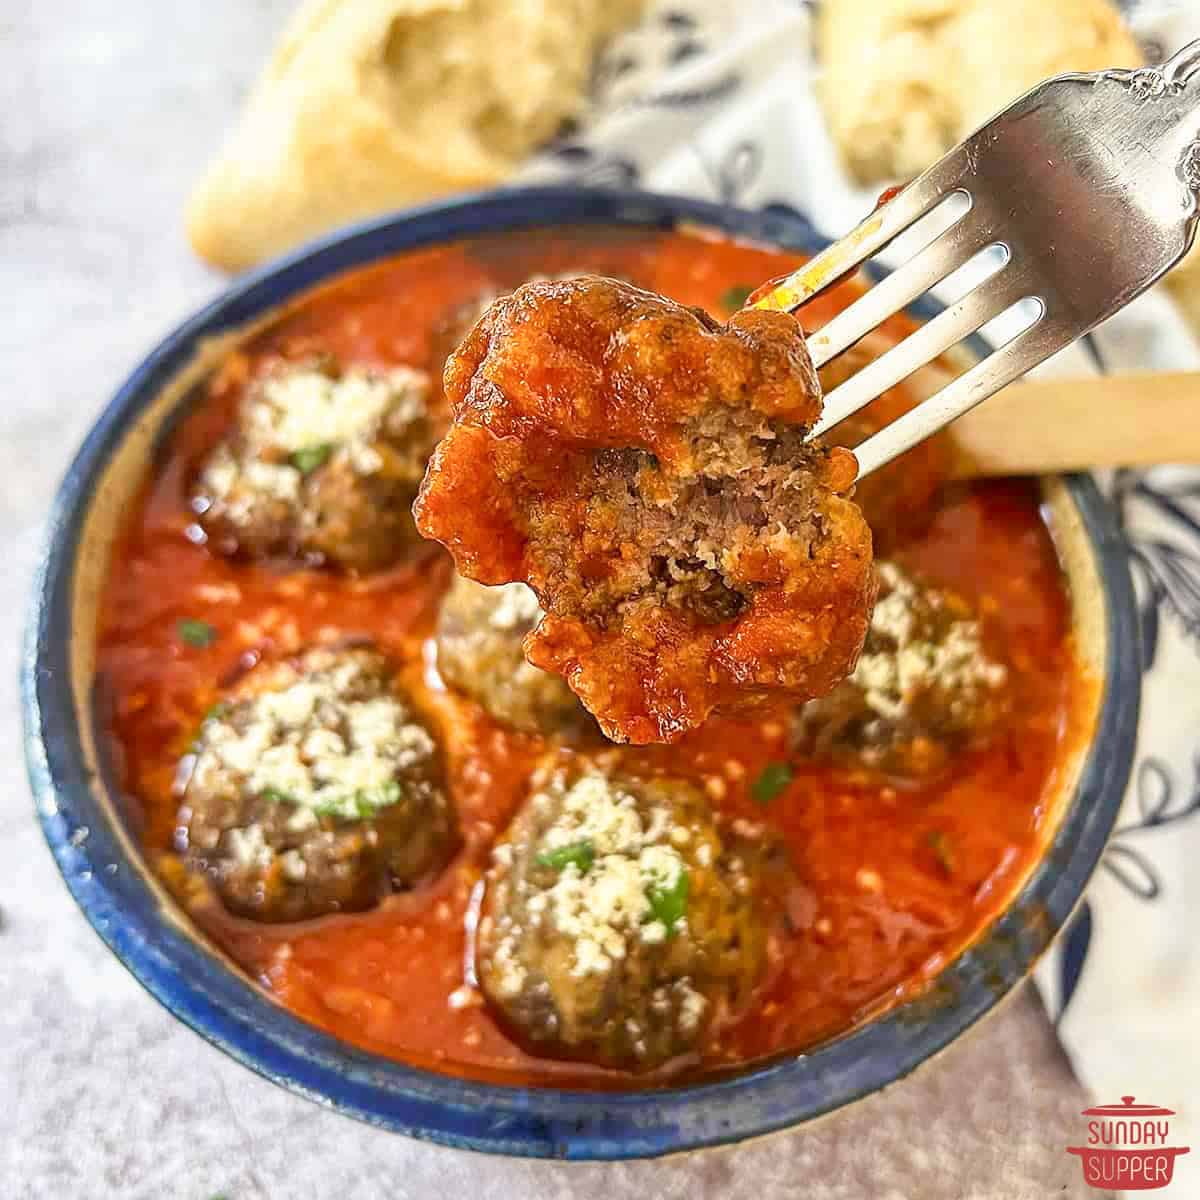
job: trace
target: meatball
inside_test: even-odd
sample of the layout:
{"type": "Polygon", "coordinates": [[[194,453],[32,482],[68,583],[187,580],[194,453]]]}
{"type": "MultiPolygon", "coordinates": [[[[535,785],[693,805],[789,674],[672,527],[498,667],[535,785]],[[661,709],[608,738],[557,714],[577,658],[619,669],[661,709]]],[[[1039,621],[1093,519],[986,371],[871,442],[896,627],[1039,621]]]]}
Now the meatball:
{"type": "Polygon", "coordinates": [[[367,909],[393,890],[409,887],[443,868],[457,847],[456,823],[446,792],[441,754],[431,732],[396,687],[386,660],[372,648],[314,649],[291,661],[257,669],[204,720],[193,754],[184,763],[178,847],[188,866],[207,875],[231,912],[269,922],[301,920],[333,912],[367,909]]]}
{"type": "Polygon", "coordinates": [[[543,615],[534,592],[519,582],[489,588],[458,576],[442,603],[436,633],[437,667],[446,683],[478,702],[494,719],[525,732],[548,734],[582,732],[591,722],[578,700],[560,677],[541,670],[526,662],[522,648],[523,638],[534,628],[543,615]]]}
{"type": "MultiPolygon", "coordinates": [[[[511,288],[489,287],[481,291],[453,310],[435,325],[433,335],[435,349],[434,362],[439,356],[443,360],[449,357],[496,300],[511,293],[511,288]]],[[[522,281],[526,283],[571,280],[582,274],[591,273],[582,268],[548,275],[540,273],[531,274],[522,281]]]]}
{"type": "Polygon", "coordinates": [[[852,485],[857,467],[850,452],[804,442],[821,408],[819,387],[797,322],[783,314],[744,309],[724,328],[707,315],[614,280],[584,277],[525,285],[492,306],[447,364],[445,382],[455,421],[434,455],[415,509],[422,532],[448,546],[461,573],[485,583],[527,582],[548,614],[525,644],[530,662],[563,676],[613,741],[675,741],[716,710],[737,711],[779,696],[802,700],[828,692],[850,670],[864,638],[873,591],[870,532],[857,508],[840,494],[852,485]]]}
{"type": "Polygon", "coordinates": [[[326,564],[366,573],[392,564],[421,546],[410,510],[437,436],[428,409],[430,382],[427,374],[404,366],[386,369],[340,365],[331,358],[275,364],[247,385],[233,431],[210,452],[198,471],[190,501],[213,547],[223,553],[253,558],[290,558],[312,565],[326,564]]]}
{"type": "Polygon", "coordinates": [[[891,561],[879,563],[881,589],[863,653],[853,673],[829,696],[806,704],[798,713],[796,724],[797,748],[809,754],[860,763],[891,775],[920,779],[938,773],[955,753],[984,741],[1009,707],[1008,669],[985,651],[980,625],[966,601],[953,592],[920,583],[891,561]]]}
{"type": "Polygon", "coordinates": [[[772,908],[762,887],[765,872],[780,867],[781,851],[758,844],[725,844],[702,794],[693,784],[677,779],[639,779],[612,774],[598,765],[560,759],[546,762],[535,777],[531,797],[493,853],[477,935],[476,969],[480,987],[506,1027],[536,1053],[646,1071],[695,1050],[707,1033],[744,1011],[766,972],[772,908]]]}

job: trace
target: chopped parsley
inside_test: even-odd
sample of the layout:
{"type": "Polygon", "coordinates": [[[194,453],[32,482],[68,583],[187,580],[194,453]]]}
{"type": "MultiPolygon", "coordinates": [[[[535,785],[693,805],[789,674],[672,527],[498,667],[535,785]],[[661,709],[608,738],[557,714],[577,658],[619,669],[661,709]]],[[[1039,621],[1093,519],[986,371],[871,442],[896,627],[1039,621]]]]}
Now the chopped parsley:
{"type": "Polygon", "coordinates": [[[308,474],[323,465],[331,455],[333,448],[331,443],[323,443],[307,447],[303,447],[293,452],[289,458],[290,463],[303,474],[308,474]]]}
{"type": "Polygon", "coordinates": [[[402,798],[402,790],[399,781],[392,780],[378,787],[361,789],[320,799],[314,803],[273,787],[263,788],[259,794],[262,799],[274,803],[285,803],[298,807],[307,807],[319,816],[334,816],[349,820],[370,818],[380,809],[396,803],[402,798]]]}
{"type": "Polygon", "coordinates": [[[768,805],[789,786],[793,778],[794,773],[790,764],[786,762],[772,762],[767,765],[751,785],[750,794],[755,803],[761,806],[768,805]]]}
{"type": "Polygon", "coordinates": [[[721,304],[728,311],[735,312],[744,306],[755,288],[749,285],[736,285],[729,288],[721,297],[721,304]]]}
{"type": "Polygon", "coordinates": [[[943,872],[948,876],[953,874],[955,869],[955,855],[952,841],[949,835],[939,830],[931,830],[926,833],[924,838],[925,844],[931,851],[943,872]]]}
{"type": "Polygon", "coordinates": [[[669,885],[652,884],[645,890],[650,909],[649,920],[661,922],[665,926],[667,939],[674,937],[678,931],[678,925],[686,915],[690,885],[689,873],[686,867],[681,866],[678,873],[669,885]]]}
{"type": "Polygon", "coordinates": [[[397,803],[402,797],[401,784],[394,779],[377,787],[359,789],[354,792],[324,799],[311,806],[318,815],[331,815],[351,819],[363,819],[372,816],[380,809],[397,803]]]}
{"type": "Polygon", "coordinates": [[[215,641],[217,634],[215,628],[210,624],[202,620],[186,618],[179,621],[177,625],[177,633],[180,639],[189,646],[200,649],[208,647],[215,641]]]}
{"type": "Polygon", "coordinates": [[[586,873],[594,863],[595,851],[591,841],[584,840],[540,852],[536,857],[537,864],[561,871],[570,865],[576,866],[582,873],[586,873]]]}

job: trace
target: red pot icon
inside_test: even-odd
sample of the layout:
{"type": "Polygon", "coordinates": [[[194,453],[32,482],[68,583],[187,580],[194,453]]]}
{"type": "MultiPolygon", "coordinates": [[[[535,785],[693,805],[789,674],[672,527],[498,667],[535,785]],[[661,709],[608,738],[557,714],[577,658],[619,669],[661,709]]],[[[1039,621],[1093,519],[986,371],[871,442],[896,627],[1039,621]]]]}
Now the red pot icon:
{"type": "Polygon", "coordinates": [[[1171,1182],[1176,1157],[1189,1152],[1190,1147],[1168,1147],[1169,1118],[1175,1115],[1173,1110],[1146,1104],[1136,1104],[1134,1096],[1123,1096],[1121,1105],[1103,1105],[1084,1110],[1082,1115],[1088,1118],[1086,1145],[1069,1147],[1068,1152],[1080,1157],[1085,1182],[1096,1188],[1127,1190],[1147,1190],[1165,1187],[1171,1182]]]}

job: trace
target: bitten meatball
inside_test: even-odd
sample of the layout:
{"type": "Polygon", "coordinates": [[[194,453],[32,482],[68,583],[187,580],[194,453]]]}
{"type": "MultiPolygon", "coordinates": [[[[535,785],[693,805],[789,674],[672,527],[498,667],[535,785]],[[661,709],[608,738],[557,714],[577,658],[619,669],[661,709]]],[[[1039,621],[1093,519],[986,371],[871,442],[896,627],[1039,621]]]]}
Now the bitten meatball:
{"type": "Polygon", "coordinates": [[[895,776],[922,778],[938,772],[955,753],[984,741],[1009,707],[1008,669],[985,651],[980,625],[967,602],[953,592],[925,585],[890,562],[879,563],[881,589],[863,653],[853,673],[830,696],[808,703],[799,712],[796,724],[797,749],[811,754],[859,763],[895,776]]]}
{"type": "Polygon", "coordinates": [[[428,407],[429,377],[408,367],[381,369],[340,365],[330,358],[299,363],[278,363],[248,383],[233,431],[213,449],[197,473],[191,503],[214,548],[223,553],[253,558],[285,558],[367,572],[393,564],[420,546],[410,510],[436,438],[428,407]]]}
{"type": "Polygon", "coordinates": [[[519,580],[532,585],[548,615],[525,645],[530,662],[563,676],[613,741],[675,741],[717,709],[734,712],[780,696],[803,699],[828,692],[850,670],[864,638],[873,591],[870,532],[857,508],[840,494],[852,485],[857,467],[850,452],[804,443],[821,407],[819,387],[797,322],[782,314],[744,309],[724,328],[707,315],[617,281],[584,277],[525,285],[492,306],[447,364],[445,382],[455,421],[435,453],[415,509],[422,532],[448,546],[462,574],[489,584],[519,580]]]}
{"type": "Polygon", "coordinates": [[[449,685],[475,700],[495,719],[522,731],[546,734],[581,732],[590,724],[589,716],[561,678],[528,664],[522,650],[523,640],[543,615],[534,592],[519,582],[489,588],[458,576],[442,603],[436,632],[437,664],[440,675],[449,685]]]}
{"type": "Polygon", "coordinates": [[[409,887],[443,868],[457,847],[456,823],[446,792],[441,754],[432,733],[398,689],[385,659],[369,647],[339,650],[317,649],[284,663],[255,670],[204,720],[193,754],[183,765],[178,849],[189,866],[209,877],[226,906],[237,914],[269,922],[299,920],[333,912],[367,909],[393,890],[409,887]]]}
{"type": "Polygon", "coordinates": [[[783,869],[783,852],[764,843],[727,843],[718,832],[701,791],[678,779],[638,779],[612,774],[597,765],[559,759],[546,762],[534,778],[532,795],[493,854],[477,936],[477,977],[485,995],[507,1028],[536,1053],[644,1071],[694,1050],[707,1033],[744,1011],[765,973],[773,919],[763,883],[765,872],[783,869]]]}

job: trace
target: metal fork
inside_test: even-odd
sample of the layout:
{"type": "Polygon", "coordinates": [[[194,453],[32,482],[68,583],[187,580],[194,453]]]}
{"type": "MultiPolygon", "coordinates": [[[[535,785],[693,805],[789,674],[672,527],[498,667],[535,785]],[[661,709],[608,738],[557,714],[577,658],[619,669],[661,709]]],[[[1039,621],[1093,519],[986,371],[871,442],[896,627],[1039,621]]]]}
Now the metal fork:
{"type": "Polygon", "coordinates": [[[1196,40],[1160,67],[1058,76],[1036,87],[959,145],[845,236],[751,305],[792,312],[905,234],[917,240],[928,225],[950,225],[811,336],[807,342],[816,366],[824,365],[955,272],[988,271],[965,295],[826,395],[823,417],[808,436],[816,438],[999,316],[1019,325],[993,351],[939,391],[856,447],[861,478],[937,431],[1099,324],[1151,286],[1185,255],[1195,236],[1200,185],[1200,43],[1196,40]]]}

